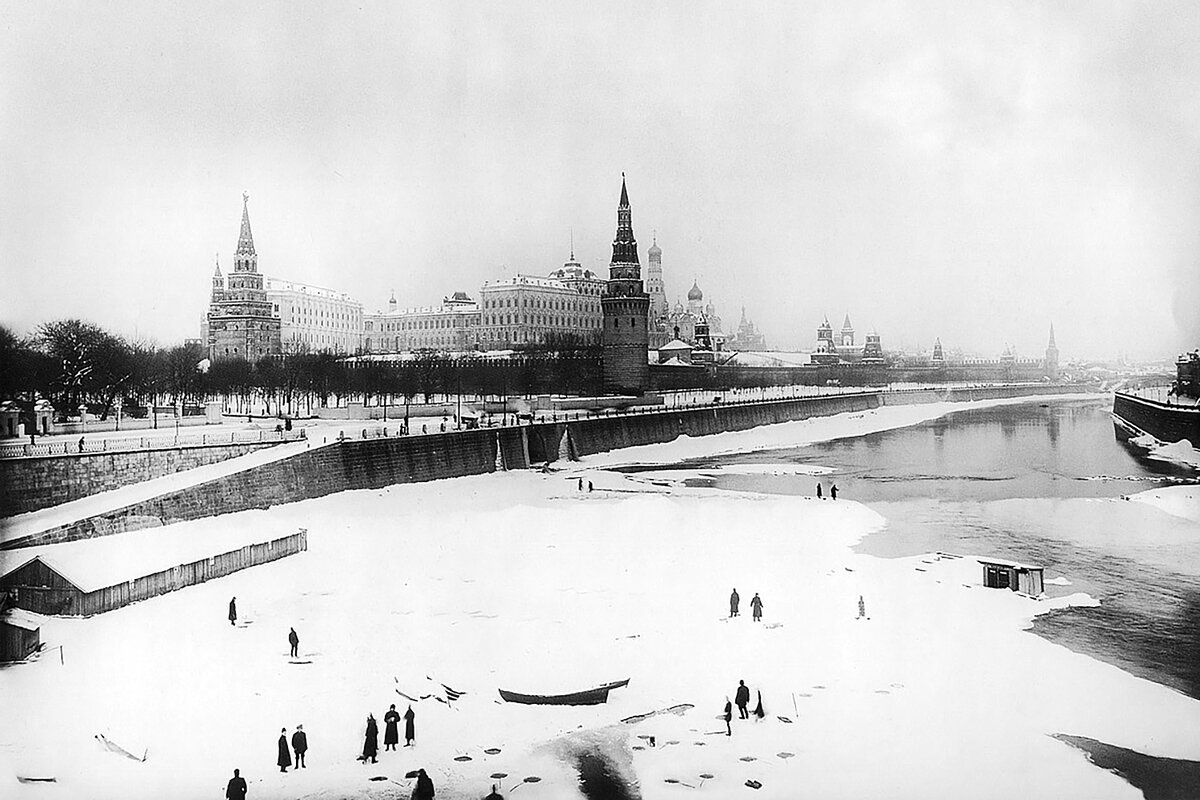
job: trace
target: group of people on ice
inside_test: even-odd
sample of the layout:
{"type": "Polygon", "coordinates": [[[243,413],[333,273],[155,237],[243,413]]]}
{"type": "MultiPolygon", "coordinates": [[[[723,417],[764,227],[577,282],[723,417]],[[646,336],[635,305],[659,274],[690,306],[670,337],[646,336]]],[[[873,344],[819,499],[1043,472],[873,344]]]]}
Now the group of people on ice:
{"type": "MultiPolygon", "coordinates": [[[[369,758],[371,763],[377,763],[378,745],[378,726],[373,714],[369,714],[367,720],[363,751],[359,759],[365,764],[369,758]]],[[[384,743],[385,749],[395,750],[398,743],[398,723],[402,717],[396,710],[395,704],[391,704],[388,712],[384,715],[385,729],[384,743]]],[[[405,723],[405,747],[412,746],[415,741],[415,713],[410,705],[403,716],[405,723]]]]}
{"type": "MultiPolygon", "coordinates": [[[[836,484],[831,484],[830,491],[830,496],[832,500],[836,501],[838,494],[838,488],[836,484]]],[[[823,499],[823,491],[822,484],[818,481],[816,488],[816,495],[817,499],[823,499]]]]}
{"type": "Polygon", "coordinates": [[[757,693],[757,705],[753,712],[748,711],[748,706],[750,699],[750,691],[743,680],[739,680],[739,685],[735,693],[733,704],[727,695],[723,715],[727,728],[727,736],[731,736],[732,705],[736,703],[739,713],[739,719],[749,719],[752,713],[758,721],[766,717],[760,689],[757,693]]]}
{"type": "MultiPolygon", "coordinates": [[[[755,593],[751,601],[752,617],[754,621],[761,621],[762,615],[763,603],[758,593],[755,593]]],[[[734,587],[730,597],[730,617],[735,617],[740,616],[739,608],[740,602],[740,596],[734,587]]]]}

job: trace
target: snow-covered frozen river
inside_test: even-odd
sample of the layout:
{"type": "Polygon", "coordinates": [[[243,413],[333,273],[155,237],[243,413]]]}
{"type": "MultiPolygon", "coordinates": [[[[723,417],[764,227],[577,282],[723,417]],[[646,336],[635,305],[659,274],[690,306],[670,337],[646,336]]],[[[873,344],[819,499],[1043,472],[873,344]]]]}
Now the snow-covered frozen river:
{"type": "MultiPolygon", "coordinates": [[[[36,661],[0,670],[0,794],[22,798],[219,797],[234,767],[249,781],[251,798],[394,798],[412,794],[411,770],[426,768],[441,798],[482,798],[494,783],[507,798],[581,798],[598,765],[630,797],[926,798],[1011,796],[1013,775],[1034,797],[1137,798],[1141,792],[1052,736],[1070,733],[1162,758],[1200,760],[1200,701],[1025,632],[1037,615],[1096,601],[1072,587],[1045,601],[982,588],[976,562],[927,553],[892,559],[854,550],[888,523],[831,459],[814,458],[778,468],[728,460],[723,475],[783,473],[807,486],[833,477],[846,487],[836,504],[796,493],[696,485],[712,467],[626,475],[611,468],[632,459],[677,465],[682,458],[801,444],[922,424],[953,409],[926,406],[887,408],[596,456],[549,473],[512,472],[351,493],[176,525],[198,538],[240,529],[259,539],[308,528],[309,552],[85,620],[44,619],[41,638],[52,649],[36,661]],[[366,715],[381,719],[391,703],[416,711],[416,745],[360,763],[366,715]],[[567,692],[629,678],[602,706],[524,707],[502,702],[496,689],[533,693],[567,692]],[[275,765],[277,738],[300,723],[309,737],[308,768],[281,773],[275,765]],[[741,679],[764,701],[764,719],[733,720],[731,737],[719,715],[741,679]],[[98,744],[98,733],[147,760],[135,761],[98,744]],[[765,605],[761,623],[750,619],[749,600],[757,592],[765,605]],[[744,614],[729,619],[728,596],[737,587],[744,614]],[[290,627],[300,634],[300,658],[288,658],[290,627]],[[232,596],[240,609],[236,627],[225,616],[232,596]],[[17,777],[55,777],[56,783],[18,783],[17,777]]],[[[1161,523],[1172,501],[1194,508],[1195,498],[1134,503],[1104,497],[1093,501],[1109,514],[1140,504],[1161,523]]]]}

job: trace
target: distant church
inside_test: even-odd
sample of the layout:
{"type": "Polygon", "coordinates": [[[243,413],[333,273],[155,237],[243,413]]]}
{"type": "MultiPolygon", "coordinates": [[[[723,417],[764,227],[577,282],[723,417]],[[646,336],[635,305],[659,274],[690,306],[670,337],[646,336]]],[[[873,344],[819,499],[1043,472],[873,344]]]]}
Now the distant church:
{"type": "Polygon", "coordinates": [[[233,271],[225,278],[217,264],[212,280],[212,291],[207,320],[207,346],[210,360],[214,362],[232,359],[242,359],[252,362],[281,352],[281,321],[273,312],[272,304],[264,288],[262,275],[257,270],[257,260],[248,213],[249,194],[243,193],[244,201],[240,232],[234,259],[233,271]]]}

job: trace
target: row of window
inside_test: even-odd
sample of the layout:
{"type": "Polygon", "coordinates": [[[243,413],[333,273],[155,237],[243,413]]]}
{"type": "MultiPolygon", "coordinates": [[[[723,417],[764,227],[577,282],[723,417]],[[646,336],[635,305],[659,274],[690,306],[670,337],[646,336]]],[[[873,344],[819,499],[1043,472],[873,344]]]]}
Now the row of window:
{"type": "Polygon", "coordinates": [[[508,308],[528,308],[565,311],[582,311],[585,305],[588,309],[598,309],[598,303],[582,301],[548,300],[520,296],[491,299],[483,299],[481,306],[485,309],[508,308]]]}

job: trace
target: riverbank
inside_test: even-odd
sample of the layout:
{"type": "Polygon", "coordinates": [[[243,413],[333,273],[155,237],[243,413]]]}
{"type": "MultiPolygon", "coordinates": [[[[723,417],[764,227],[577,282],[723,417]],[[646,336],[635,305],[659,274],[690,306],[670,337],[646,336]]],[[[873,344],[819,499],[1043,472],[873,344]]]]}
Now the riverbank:
{"type": "Polygon", "coordinates": [[[4,775],[54,775],[55,786],[11,783],[16,797],[150,797],[216,793],[237,766],[256,797],[407,797],[411,769],[426,768],[442,797],[481,798],[493,782],[531,798],[578,797],[580,758],[596,758],[645,798],[675,798],[692,786],[716,798],[744,792],[747,779],[763,784],[755,797],[905,797],[1008,797],[1015,774],[1034,797],[1135,798],[1140,793],[1051,735],[1064,732],[1159,757],[1200,759],[1200,703],[1024,632],[1036,614],[1089,599],[1078,595],[1048,603],[982,587],[970,559],[926,557],[886,560],[852,552],[851,547],[885,521],[860,503],[658,486],[583,463],[552,474],[517,472],[368,490],[182,524],[200,537],[227,525],[269,533],[309,528],[309,553],[91,619],[44,621],[42,640],[66,653],[0,671],[0,698],[8,712],[0,722],[4,775]],[[417,747],[381,754],[379,764],[358,764],[364,720],[426,694],[446,695],[441,683],[467,693],[450,706],[432,697],[416,702],[417,747]],[[550,708],[501,704],[496,688],[550,694],[629,677],[603,706],[550,708]],[[303,724],[311,742],[307,769],[282,775],[274,765],[278,729],[303,724]],[[740,678],[763,697],[766,720],[734,722],[730,738],[717,718],[740,678]],[[103,749],[92,737],[99,733],[148,758],[137,763],[103,749]],[[301,636],[301,664],[288,663],[286,636],[293,625],[301,636]],[[727,595],[737,586],[745,615],[728,620],[727,595]],[[765,602],[764,622],[749,619],[749,600],[757,591],[765,602]],[[627,724],[620,720],[683,704],[692,707],[627,724]],[[237,595],[242,625],[230,627],[224,608],[237,595]],[[855,619],[860,594],[870,619],[855,619]]]}

